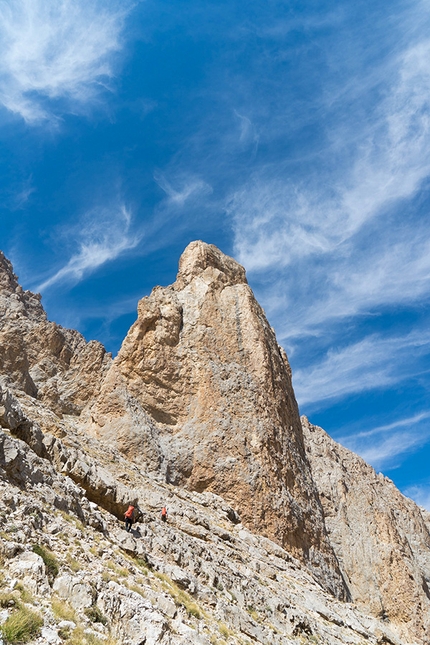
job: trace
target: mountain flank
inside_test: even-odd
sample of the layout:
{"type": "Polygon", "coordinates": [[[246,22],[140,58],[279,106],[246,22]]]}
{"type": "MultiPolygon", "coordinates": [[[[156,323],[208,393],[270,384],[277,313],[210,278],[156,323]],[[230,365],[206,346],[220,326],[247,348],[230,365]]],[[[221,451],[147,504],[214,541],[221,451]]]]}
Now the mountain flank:
{"type": "Polygon", "coordinates": [[[288,360],[246,280],[245,269],[214,246],[199,241],[191,243],[180,258],[178,277],[172,286],[156,288],[138,303],[138,315],[114,360],[97,341],[86,342],[80,334],[48,321],[39,296],[21,288],[9,261],[0,253],[0,484],[2,489],[0,547],[2,560],[0,628],[7,643],[7,626],[19,612],[31,611],[40,618],[30,639],[33,643],[123,643],[127,645],[197,643],[203,645],[258,643],[362,643],[422,644],[430,642],[430,542],[428,514],[404,496],[388,480],[299,415],[288,360]],[[137,503],[142,515],[129,534],[122,527],[123,514],[130,501],[137,503]],[[69,620],[58,614],[58,599],[70,610],[69,620]],[[56,576],[49,572],[47,552],[57,561],[56,576]],[[169,521],[162,523],[158,511],[167,504],[169,521]]]}

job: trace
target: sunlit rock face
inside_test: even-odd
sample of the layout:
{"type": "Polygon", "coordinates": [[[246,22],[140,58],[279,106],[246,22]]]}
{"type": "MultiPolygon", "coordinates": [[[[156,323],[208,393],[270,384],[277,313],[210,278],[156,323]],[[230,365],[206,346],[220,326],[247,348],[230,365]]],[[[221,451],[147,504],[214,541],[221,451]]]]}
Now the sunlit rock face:
{"type": "Polygon", "coordinates": [[[10,263],[0,251],[0,377],[12,388],[21,390],[35,399],[45,402],[54,411],[59,414],[79,414],[86,403],[97,393],[111,359],[101,344],[96,341],[87,342],[79,332],[73,330],[65,329],[53,322],[49,322],[40,301],[40,295],[24,290],[19,285],[10,263]]]}
{"type": "Polygon", "coordinates": [[[405,634],[414,634],[424,641],[430,632],[430,532],[423,513],[414,502],[401,494],[391,480],[376,472],[362,459],[333,440],[320,428],[311,424],[304,416],[302,420],[307,452],[324,511],[325,520],[330,539],[351,593],[353,601],[373,614],[402,625],[405,634]]]}
{"type": "MultiPolygon", "coordinates": [[[[84,599],[106,613],[110,633],[131,645],[155,638],[160,645],[207,644],[218,638],[216,631],[220,618],[228,625],[230,641],[238,645],[250,636],[255,643],[281,645],[311,638],[322,643],[428,645],[430,629],[430,515],[402,495],[393,484],[304,418],[300,422],[288,361],[246,281],[244,268],[212,246],[195,241],[183,253],[176,282],[167,288],[158,287],[138,304],[138,316],[114,362],[98,343],[48,321],[38,295],[22,290],[8,260],[0,253],[0,547],[0,574],[12,586],[21,572],[49,611],[53,591],[74,605],[83,625],[87,618],[79,600],[83,583],[88,592],[84,599]],[[174,594],[182,584],[204,609],[203,619],[187,615],[164,595],[168,577],[174,594]],[[31,546],[38,543],[46,544],[59,556],[60,576],[54,590],[31,546]],[[144,523],[133,538],[117,525],[129,501],[138,501],[144,523]],[[105,567],[112,557],[132,569],[131,585],[111,581],[105,567]],[[145,583],[129,557],[148,558],[153,571],[145,583]],[[125,632],[123,616],[142,616],[136,632],[125,632]],[[73,579],[70,560],[81,558],[79,576],[73,579]],[[169,523],[159,521],[159,509],[168,503],[169,523]],[[73,543],[66,538],[78,520],[73,543]]],[[[56,632],[50,617],[44,628],[56,632]]],[[[0,622],[14,609],[1,612],[0,622]]]]}
{"type": "Polygon", "coordinates": [[[176,283],[166,288],[158,287],[138,304],[138,319],[129,332],[108,374],[97,403],[91,410],[91,431],[105,441],[111,442],[147,470],[162,472],[169,482],[198,491],[212,491],[222,496],[237,509],[248,527],[274,539],[297,556],[308,562],[324,585],[341,597],[346,593],[337,563],[326,535],[322,511],[305,453],[299,415],[292,387],[289,364],[247,282],[244,268],[211,245],[193,241],[181,256],[176,283]]]}

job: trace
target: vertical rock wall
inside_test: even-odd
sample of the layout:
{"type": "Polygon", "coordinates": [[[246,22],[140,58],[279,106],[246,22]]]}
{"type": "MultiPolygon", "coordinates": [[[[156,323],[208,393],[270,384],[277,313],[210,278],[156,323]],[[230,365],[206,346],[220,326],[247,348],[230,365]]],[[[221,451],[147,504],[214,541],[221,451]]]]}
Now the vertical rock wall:
{"type": "Polygon", "coordinates": [[[425,518],[415,503],[402,495],[390,480],[379,474],[361,458],[335,442],[320,428],[311,424],[304,416],[302,420],[307,452],[324,511],[327,530],[352,596],[353,601],[376,616],[403,626],[405,636],[412,634],[426,642],[430,628],[430,535],[425,518]]]}
{"type": "Polygon", "coordinates": [[[101,344],[96,341],[87,342],[79,332],[66,329],[48,320],[40,301],[40,295],[21,289],[10,263],[0,251],[0,377],[11,387],[22,391],[34,398],[45,403],[58,414],[79,414],[84,406],[98,391],[111,359],[101,344]]]}
{"type": "Polygon", "coordinates": [[[287,359],[246,281],[244,268],[212,246],[196,241],[188,246],[181,258],[177,282],[168,288],[158,287],[138,304],[138,316],[109,372],[96,405],[91,408],[91,431],[103,440],[112,442],[147,470],[163,472],[169,482],[199,491],[212,491],[222,496],[238,510],[245,524],[253,530],[274,539],[310,565],[321,582],[338,596],[345,596],[344,584],[325,531],[323,514],[304,450],[302,432],[287,359]]]}

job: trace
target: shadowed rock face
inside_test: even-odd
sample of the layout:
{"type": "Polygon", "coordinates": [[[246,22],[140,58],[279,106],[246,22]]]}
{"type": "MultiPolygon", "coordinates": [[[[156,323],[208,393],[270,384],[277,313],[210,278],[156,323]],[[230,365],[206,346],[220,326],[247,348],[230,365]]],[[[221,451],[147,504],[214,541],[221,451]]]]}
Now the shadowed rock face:
{"type": "Polygon", "coordinates": [[[361,458],[335,442],[320,428],[311,424],[304,416],[302,420],[306,447],[313,474],[323,505],[327,530],[352,596],[353,601],[377,616],[396,622],[425,642],[430,630],[430,535],[424,516],[413,501],[403,496],[389,479],[378,473],[361,458]]]}
{"type": "Polygon", "coordinates": [[[58,414],[79,414],[84,406],[98,391],[105,372],[111,360],[102,345],[96,341],[87,342],[79,332],[66,329],[48,320],[40,301],[40,295],[22,289],[19,285],[10,263],[0,251],[0,375],[10,387],[16,388],[45,403],[58,414]]]}
{"type": "Polygon", "coordinates": [[[244,522],[251,528],[273,539],[309,563],[325,586],[338,596],[346,594],[343,582],[326,536],[322,511],[305,454],[298,410],[292,387],[290,370],[285,353],[278,346],[274,333],[247,283],[244,268],[212,246],[196,241],[188,246],[181,258],[177,280],[171,287],[154,289],[151,295],[139,301],[138,316],[108,374],[97,403],[91,410],[91,431],[104,440],[112,442],[146,469],[163,472],[169,482],[201,492],[207,490],[221,495],[239,511],[244,522]]]}

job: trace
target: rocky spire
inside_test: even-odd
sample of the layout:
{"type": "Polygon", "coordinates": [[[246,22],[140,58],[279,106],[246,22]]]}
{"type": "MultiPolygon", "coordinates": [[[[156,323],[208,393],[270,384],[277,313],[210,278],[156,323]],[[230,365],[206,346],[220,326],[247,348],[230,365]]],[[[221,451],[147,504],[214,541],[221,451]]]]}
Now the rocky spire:
{"type": "Polygon", "coordinates": [[[306,458],[298,410],[292,387],[288,361],[249,286],[243,267],[213,246],[199,241],[190,244],[181,257],[176,283],[166,288],[158,287],[138,304],[138,319],[129,332],[103,386],[99,400],[91,410],[91,431],[104,440],[111,442],[147,469],[162,473],[169,482],[201,492],[207,490],[221,495],[238,510],[247,526],[277,541],[311,566],[323,584],[339,597],[346,593],[335,558],[326,536],[322,511],[306,458]]]}
{"type": "Polygon", "coordinates": [[[0,251],[0,293],[12,293],[16,291],[19,287],[18,282],[18,277],[14,274],[13,269],[11,262],[7,259],[2,251],[0,251]]]}

